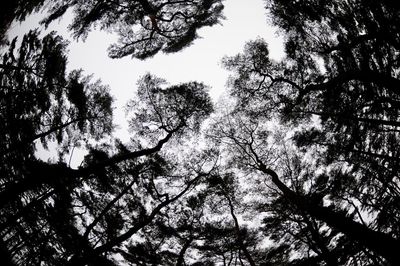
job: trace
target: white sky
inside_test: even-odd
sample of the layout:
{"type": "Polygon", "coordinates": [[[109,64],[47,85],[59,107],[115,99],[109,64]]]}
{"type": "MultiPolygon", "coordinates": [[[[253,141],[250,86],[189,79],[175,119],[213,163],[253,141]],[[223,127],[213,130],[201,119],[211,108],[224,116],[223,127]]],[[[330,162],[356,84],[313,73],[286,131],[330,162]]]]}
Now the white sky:
{"type": "MultiPolygon", "coordinates": [[[[91,32],[85,42],[72,40],[70,34],[66,31],[69,19],[64,17],[59,23],[53,22],[47,31],[55,30],[66,39],[71,41],[69,47],[68,70],[83,68],[85,75],[93,74],[94,79],[101,79],[103,84],[109,85],[115,101],[115,123],[120,127],[116,135],[125,141],[130,138],[126,132],[127,125],[123,108],[127,101],[133,97],[138,78],[148,72],[165,79],[171,84],[193,81],[202,82],[211,87],[210,93],[215,102],[225,89],[225,85],[229,73],[223,69],[220,62],[224,55],[234,55],[242,51],[245,43],[260,36],[268,42],[271,57],[279,61],[283,56],[283,39],[277,36],[276,29],[267,25],[266,11],[262,0],[226,0],[224,12],[226,19],[222,21],[222,25],[218,25],[201,29],[198,33],[201,38],[195,40],[193,44],[182,51],[172,54],[158,54],[151,58],[144,61],[127,57],[120,59],[112,59],[107,56],[107,47],[117,39],[115,35],[95,30],[91,32]]],[[[10,37],[23,34],[30,29],[39,27],[38,22],[42,16],[38,14],[29,17],[26,21],[20,24],[14,24],[10,32],[10,37]]]]}

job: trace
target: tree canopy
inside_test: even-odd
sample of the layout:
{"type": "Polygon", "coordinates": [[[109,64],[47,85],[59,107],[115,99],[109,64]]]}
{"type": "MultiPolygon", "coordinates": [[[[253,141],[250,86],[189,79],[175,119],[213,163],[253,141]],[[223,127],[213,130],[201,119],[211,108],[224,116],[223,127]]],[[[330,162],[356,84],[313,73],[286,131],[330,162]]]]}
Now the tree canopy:
{"type": "Polygon", "coordinates": [[[195,42],[199,28],[216,25],[223,17],[223,1],[218,0],[54,1],[28,1],[9,3],[1,16],[0,109],[0,255],[4,265],[282,265],[360,265],[400,265],[400,119],[399,69],[400,41],[400,5],[385,0],[303,1],[264,0],[268,21],[284,36],[285,56],[280,62],[271,58],[267,41],[261,38],[248,41],[240,54],[222,57],[222,65],[231,72],[224,98],[215,103],[208,94],[209,87],[200,81],[173,84],[148,72],[137,81],[135,92],[125,106],[130,130],[130,141],[125,142],[115,137],[112,89],[81,69],[67,70],[69,41],[55,32],[43,34],[36,28],[18,39],[6,40],[6,33],[12,21],[21,21],[34,11],[44,11],[42,24],[46,27],[69,12],[73,19],[69,27],[73,37],[83,39],[95,28],[119,34],[119,41],[108,49],[109,57],[119,58],[129,55],[138,59],[147,59],[161,51],[165,53],[178,52],[195,42]],[[72,167],[69,156],[78,146],[87,152],[79,167],[72,167]],[[38,154],[39,150],[51,150],[58,159],[45,159],[38,154]]]}

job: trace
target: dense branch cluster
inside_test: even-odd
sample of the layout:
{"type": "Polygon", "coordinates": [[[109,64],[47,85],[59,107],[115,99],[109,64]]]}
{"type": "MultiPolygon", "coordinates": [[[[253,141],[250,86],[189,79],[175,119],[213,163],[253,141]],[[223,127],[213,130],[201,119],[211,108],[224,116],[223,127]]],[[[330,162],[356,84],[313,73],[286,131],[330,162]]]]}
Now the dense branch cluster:
{"type": "Polygon", "coordinates": [[[131,140],[125,144],[114,136],[113,101],[109,87],[80,70],[67,71],[67,41],[55,32],[44,35],[34,29],[20,39],[6,41],[6,33],[13,20],[21,20],[34,11],[45,10],[44,27],[67,13],[74,18],[68,28],[74,37],[84,39],[95,28],[117,33],[120,41],[109,48],[109,56],[118,58],[129,55],[139,59],[146,59],[160,52],[177,52],[193,43],[200,28],[214,25],[222,19],[223,2],[219,0],[66,0],[62,1],[31,0],[9,3],[0,17],[1,60],[0,67],[0,255],[3,265],[252,265],[328,265],[382,265],[391,266],[400,265],[400,76],[400,6],[388,0],[303,1],[264,0],[269,22],[278,27],[285,38],[286,57],[278,62],[270,58],[267,42],[261,38],[247,42],[241,54],[221,59],[230,74],[227,97],[214,106],[206,85],[196,81],[173,85],[149,73],[138,80],[135,93],[126,106],[131,140]],[[78,168],[70,167],[69,156],[76,146],[85,149],[86,155],[78,168]],[[51,150],[59,159],[46,161],[38,156],[39,150],[51,150]]]}

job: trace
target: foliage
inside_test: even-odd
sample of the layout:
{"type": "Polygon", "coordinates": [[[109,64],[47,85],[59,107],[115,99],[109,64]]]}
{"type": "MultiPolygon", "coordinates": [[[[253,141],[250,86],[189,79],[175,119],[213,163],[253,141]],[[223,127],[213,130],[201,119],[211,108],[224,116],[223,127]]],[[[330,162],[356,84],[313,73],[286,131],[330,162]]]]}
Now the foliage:
{"type": "MultiPolygon", "coordinates": [[[[289,132],[285,145],[296,145],[301,150],[289,152],[304,154],[308,161],[313,160],[318,167],[314,174],[301,178],[300,185],[301,189],[296,196],[293,180],[288,183],[293,189],[289,191],[273,172],[285,179],[286,174],[280,170],[283,164],[273,165],[263,156],[262,149],[268,149],[257,136],[259,129],[246,125],[242,125],[247,131],[224,135],[233,138],[241,150],[240,163],[248,156],[253,160],[251,166],[271,175],[272,181],[293,205],[332,227],[359,244],[366,240],[366,235],[358,237],[345,232],[336,221],[329,221],[328,217],[315,217],[312,201],[315,196],[311,184],[323,178],[322,203],[341,212],[376,232],[383,233],[398,244],[398,218],[383,221],[379,217],[387,212],[381,203],[398,201],[398,161],[396,156],[398,149],[398,109],[396,105],[398,81],[398,48],[397,41],[398,29],[395,25],[398,17],[398,6],[386,2],[362,1],[298,1],[290,5],[283,1],[266,1],[273,23],[286,32],[285,46],[287,57],[279,63],[268,58],[268,48],[266,42],[260,39],[248,43],[242,54],[224,59],[225,66],[235,74],[230,78],[231,94],[236,97],[237,109],[235,116],[244,116],[255,121],[257,125],[265,124],[270,119],[279,119],[289,132]],[[305,207],[299,202],[308,199],[305,207]],[[323,176],[316,174],[324,169],[323,176]],[[363,221],[368,214],[368,222],[363,221]]],[[[397,260],[395,253],[389,255],[365,243],[360,246],[372,249],[361,253],[347,254],[341,263],[382,264],[381,258],[377,259],[370,252],[377,252],[395,266],[397,260]]],[[[391,217],[398,217],[398,207],[390,207],[391,217]]],[[[301,166],[302,172],[309,172],[310,166],[301,166]]],[[[338,265],[338,258],[332,265],[338,265]]],[[[280,213],[277,222],[283,217],[280,213]]],[[[295,228],[292,221],[290,228],[295,228]]]]}
{"type": "Polygon", "coordinates": [[[74,19],[69,27],[75,38],[81,38],[85,39],[90,31],[97,26],[101,29],[118,33],[119,37],[118,43],[110,46],[109,51],[109,56],[113,58],[120,58],[129,55],[136,58],[143,59],[150,57],[161,51],[168,53],[176,52],[191,44],[197,37],[197,30],[202,27],[207,26],[211,26],[217,23],[221,17],[221,12],[223,7],[220,0],[168,1],[143,0],[135,1],[94,1],[63,1],[55,3],[50,1],[49,16],[42,21],[46,25],[60,17],[70,8],[74,8],[74,19]]]}
{"type": "MultiPolygon", "coordinates": [[[[67,73],[67,42],[53,32],[41,38],[38,30],[31,31],[18,43],[17,39],[10,42],[1,56],[0,73],[0,154],[2,162],[0,169],[0,255],[8,265],[326,265],[398,265],[400,240],[399,133],[399,6],[389,1],[358,0],[340,1],[297,1],[265,0],[269,21],[279,28],[285,36],[286,57],[278,62],[270,59],[267,42],[260,38],[246,44],[242,53],[223,59],[223,64],[231,73],[228,95],[214,107],[206,85],[196,81],[171,85],[161,78],[146,73],[137,83],[137,90],[126,107],[132,141],[124,143],[113,137],[112,102],[108,87],[77,70],[67,73]],[[79,168],[71,168],[65,156],[78,146],[86,148],[86,155],[79,168]],[[59,153],[58,162],[39,160],[36,150],[54,148],[59,153]]],[[[143,60],[161,51],[168,53],[178,51],[192,43],[199,28],[216,24],[222,16],[222,2],[217,0],[169,1],[71,1],[57,2],[31,1],[11,8],[16,11],[1,22],[7,28],[11,18],[20,19],[46,3],[48,13],[43,23],[48,24],[64,15],[70,8],[74,10],[74,19],[69,27],[75,37],[84,39],[94,27],[119,33],[120,41],[109,49],[110,56],[117,58],[129,55],[143,60]]]]}

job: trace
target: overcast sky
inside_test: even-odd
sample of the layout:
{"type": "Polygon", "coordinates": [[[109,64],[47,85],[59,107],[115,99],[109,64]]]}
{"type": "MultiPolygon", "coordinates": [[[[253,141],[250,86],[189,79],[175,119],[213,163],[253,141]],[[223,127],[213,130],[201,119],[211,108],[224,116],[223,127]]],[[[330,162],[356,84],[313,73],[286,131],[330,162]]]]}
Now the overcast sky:
{"type": "MultiPolygon", "coordinates": [[[[101,79],[103,84],[109,85],[115,101],[115,123],[119,126],[118,137],[128,141],[129,137],[126,133],[126,121],[123,107],[133,95],[139,77],[149,72],[168,81],[171,85],[191,81],[197,81],[202,82],[211,87],[210,93],[215,102],[225,89],[225,84],[229,73],[223,69],[220,62],[224,55],[234,55],[241,52],[246,42],[257,37],[263,37],[269,44],[271,58],[278,60],[283,57],[282,39],[278,35],[276,28],[268,27],[266,13],[262,0],[226,0],[224,12],[226,19],[222,21],[222,25],[216,25],[212,27],[203,28],[197,33],[201,36],[192,45],[177,53],[167,55],[160,53],[149,59],[142,61],[128,57],[120,59],[112,59],[107,56],[107,47],[116,40],[116,36],[108,33],[93,30],[84,42],[72,40],[66,29],[71,16],[67,16],[58,22],[53,22],[47,31],[55,30],[66,39],[70,40],[68,63],[68,70],[83,68],[86,74],[93,74],[94,79],[101,79]]],[[[42,16],[39,13],[28,18],[25,22],[12,25],[10,37],[23,34],[30,29],[39,27],[38,22],[42,16]]]]}

